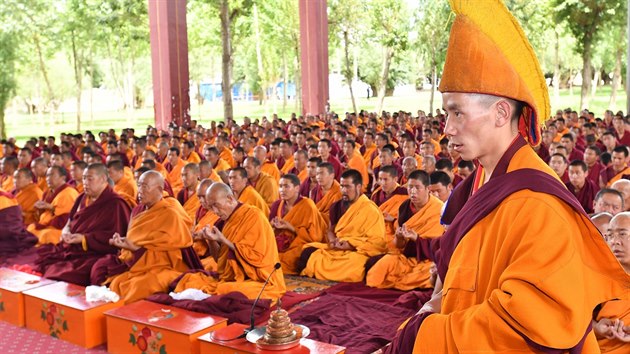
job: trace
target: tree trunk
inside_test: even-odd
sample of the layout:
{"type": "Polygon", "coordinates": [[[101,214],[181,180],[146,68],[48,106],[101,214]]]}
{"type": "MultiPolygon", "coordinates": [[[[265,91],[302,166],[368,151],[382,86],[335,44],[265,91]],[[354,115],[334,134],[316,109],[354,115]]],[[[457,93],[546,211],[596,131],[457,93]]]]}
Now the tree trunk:
{"type": "Polygon", "coordinates": [[[571,67],[569,70],[569,83],[568,81],[569,89],[569,93],[570,97],[573,97],[574,92],[573,89],[573,70],[571,67]]]}
{"type": "Polygon", "coordinates": [[[379,78],[378,97],[377,114],[381,114],[383,107],[384,100],[386,92],[389,69],[394,52],[394,49],[390,47],[385,47],[383,51],[383,56],[381,72],[379,78]]]}
{"type": "Polygon", "coordinates": [[[349,34],[347,30],[343,32],[344,44],[344,61],[345,67],[343,71],[344,75],[350,91],[351,98],[353,111],[356,115],[357,112],[356,103],[352,86],[354,77],[353,72],[351,69],[350,55],[350,51],[349,34]]]}
{"type": "Polygon", "coordinates": [[[224,109],[224,119],[227,124],[228,120],[233,118],[233,107],[231,87],[232,85],[231,80],[233,59],[232,56],[232,49],[230,27],[229,7],[228,0],[221,0],[220,9],[221,30],[222,42],[222,90],[224,109]]]}
{"type": "Polygon", "coordinates": [[[259,25],[258,18],[258,13],[256,4],[254,4],[253,9],[253,21],[255,40],[256,44],[255,45],[257,61],[257,65],[259,81],[260,89],[259,105],[266,104],[267,99],[266,94],[266,81],[264,78],[265,75],[261,50],[261,42],[259,25]]]}
{"type": "Polygon", "coordinates": [[[580,103],[580,109],[588,108],[590,101],[590,93],[592,81],[593,70],[591,62],[591,58],[592,38],[590,35],[585,36],[583,45],[584,45],[582,56],[583,61],[582,78],[582,85],[580,103]]]}
{"type": "Polygon", "coordinates": [[[6,137],[5,118],[5,113],[4,111],[6,107],[0,107],[0,138],[2,139],[6,139],[7,135],[6,137]]]}
{"type": "Polygon", "coordinates": [[[431,74],[431,80],[432,80],[431,84],[430,105],[429,112],[433,112],[434,104],[434,98],[436,86],[437,76],[437,63],[435,59],[435,58],[432,59],[431,74]]]}
{"type": "Polygon", "coordinates": [[[82,66],[81,59],[76,46],[76,40],[74,32],[72,32],[71,39],[72,48],[74,64],[74,71],[76,84],[77,114],[76,116],[77,120],[76,119],[77,126],[76,131],[80,133],[81,127],[81,104],[82,82],[82,66]]]}
{"type": "Polygon", "coordinates": [[[559,52],[560,54],[559,45],[559,33],[557,29],[553,32],[555,32],[555,54],[554,61],[553,84],[553,92],[555,105],[559,103],[560,81],[560,65],[559,52]]]}
{"type": "Polygon", "coordinates": [[[590,98],[589,100],[595,97],[598,85],[600,80],[601,70],[602,69],[595,69],[594,72],[594,80],[593,80],[591,89],[590,94],[590,98]]]}
{"type": "Polygon", "coordinates": [[[35,48],[37,52],[40,70],[44,79],[47,88],[48,98],[52,102],[56,111],[55,95],[50,82],[47,71],[45,63],[43,56],[39,38],[38,34],[35,34],[33,37],[35,48]]]}
{"type": "Polygon", "coordinates": [[[616,109],[617,92],[621,85],[622,56],[624,51],[622,47],[617,49],[615,61],[615,66],[613,74],[612,85],[612,89],[609,104],[609,109],[615,111],[616,109]]]}
{"type": "Polygon", "coordinates": [[[283,108],[283,113],[286,113],[286,111],[288,100],[288,87],[287,89],[288,81],[288,66],[287,61],[285,56],[283,56],[283,108]]]}

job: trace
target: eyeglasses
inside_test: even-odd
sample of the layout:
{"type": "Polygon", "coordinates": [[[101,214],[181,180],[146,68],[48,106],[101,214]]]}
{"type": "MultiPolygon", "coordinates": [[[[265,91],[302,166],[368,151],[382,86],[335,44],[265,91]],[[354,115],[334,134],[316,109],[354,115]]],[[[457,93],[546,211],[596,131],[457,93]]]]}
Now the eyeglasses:
{"type": "Polygon", "coordinates": [[[618,232],[608,231],[604,237],[607,242],[612,242],[616,239],[619,241],[626,242],[630,240],[630,232],[626,231],[620,231],[618,232]]]}

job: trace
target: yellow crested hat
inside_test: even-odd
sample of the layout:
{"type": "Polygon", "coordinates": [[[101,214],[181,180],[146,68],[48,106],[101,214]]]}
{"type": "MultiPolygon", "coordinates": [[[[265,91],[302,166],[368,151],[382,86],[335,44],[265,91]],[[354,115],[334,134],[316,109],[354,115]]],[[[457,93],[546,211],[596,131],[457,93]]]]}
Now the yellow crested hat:
{"type": "Polygon", "coordinates": [[[550,106],[547,85],[535,53],[518,22],[505,6],[501,0],[449,0],[452,9],[456,15],[451,31],[443,73],[439,88],[439,92],[457,92],[486,94],[505,97],[521,101],[527,104],[519,121],[519,131],[530,144],[535,146],[539,144],[541,139],[540,128],[540,121],[544,121],[550,114],[550,106]]]}

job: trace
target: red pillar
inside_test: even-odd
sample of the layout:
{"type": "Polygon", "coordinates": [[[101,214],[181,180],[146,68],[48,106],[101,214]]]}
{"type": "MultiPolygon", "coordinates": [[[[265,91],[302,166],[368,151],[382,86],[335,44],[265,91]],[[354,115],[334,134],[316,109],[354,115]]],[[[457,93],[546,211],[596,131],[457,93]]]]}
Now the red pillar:
{"type": "Polygon", "coordinates": [[[170,122],[174,122],[181,125],[190,123],[190,112],[188,53],[186,13],[186,0],[148,0],[149,8],[149,14],[154,104],[155,124],[158,129],[167,129],[170,122]]]}
{"type": "Polygon", "coordinates": [[[316,114],[325,113],[325,107],[329,98],[328,61],[328,33],[327,0],[299,0],[300,26],[300,47],[302,86],[302,114],[316,114]]]}

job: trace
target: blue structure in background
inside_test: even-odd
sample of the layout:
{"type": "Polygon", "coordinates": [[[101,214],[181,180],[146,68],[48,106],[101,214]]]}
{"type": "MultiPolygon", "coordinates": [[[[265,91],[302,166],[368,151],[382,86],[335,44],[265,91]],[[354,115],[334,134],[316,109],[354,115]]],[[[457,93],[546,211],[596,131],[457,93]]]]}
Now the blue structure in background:
{"type": "MultiPolygon", "coordinates": [[[[207,101],[221,100],[223,95],[221,85],[221,83],[201,83],[199,88],[201,96],[207,101]]],[[[232,94],[233,100],[238,101],[245,100],[249,101],[257,99],[252,92],[246,89],[244,83],[235,83],[232,88],[232,94]]],[[[296,95],[296,87],[294,83],[289,82],[287,85],[287,96],[293,99],[296,95]]],[[[283,82],[278,82],[275,87],[275,89],[279,99],[281,99],[283,95],[283,90],[284,86],[283,82]]],[[[272,94],[274,89],[270,88],[266,91],[269,98],[272,94]]]]}

